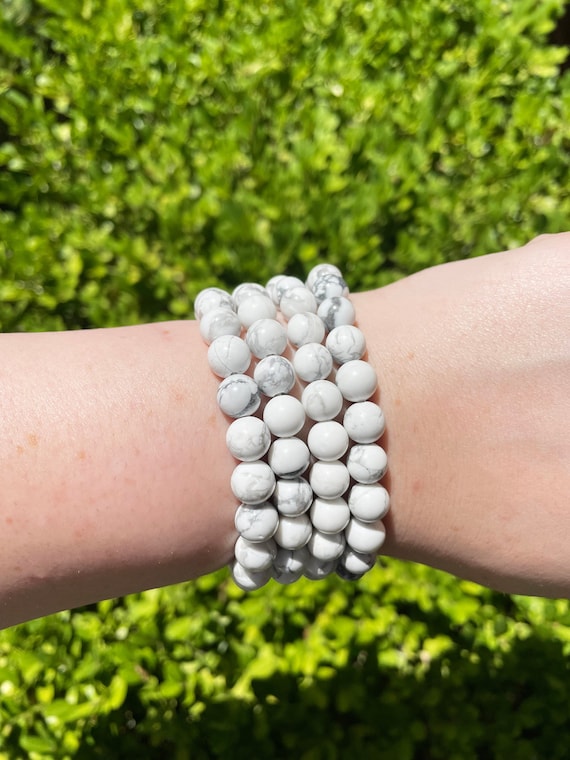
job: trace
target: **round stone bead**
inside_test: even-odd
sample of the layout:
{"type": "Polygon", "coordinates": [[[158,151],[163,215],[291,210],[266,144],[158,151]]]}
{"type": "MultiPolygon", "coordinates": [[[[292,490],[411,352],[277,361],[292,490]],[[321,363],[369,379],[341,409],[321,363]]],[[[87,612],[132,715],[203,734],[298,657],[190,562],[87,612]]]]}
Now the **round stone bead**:
{"type": "Polygon", "coordinates": [[[338,559],[343,554],[346,544],[345,536],[343,532],[334,534],[326,534],[314,529],[312,535],[307,545],[310,554],[317,559],[323,561],[330,561],[338,559]]]}
{"type": "Polygon", "coordinates": [[[271,299],[276,306],[279,306],[279,301],[277,288],[280,281],[285,278],[285,275],[281,274],[272,277],[266,284],[265,288],[271,299]]]}
{"type": "Polygon", "coordinates": [[[324,323],[326,328],[329,332],[341,325],[350,325],[354,323],[355,317],[355,311],[353,305],[347,298],[337,296],[325,299],[318,308],[317,313],[324,323]]]}
{"type": "Polygon", "coordinates": [[[312,419],[316,421],[325,421],[334,419],[340,413],[343,403],[342,395],[338,387],[333,383],[327,380],[318,380],[307,385],[302,393],[301,401],[307,415],[312,419]]]}
{"type": "Polygon", "coordinates": [[[279,305],[284,294],[288,291],[298,287],[304,287],[304,283],[299,278],[292,276],[284,276],[275,284],[275,297],[277,300],[277,305],[279,305]]]}
{"type": "Polygon", "coordinates": [[[291,550],[282,548],[278,549],[277,558],[274,560],[272,574],[274,579],[278,582],[286,585],[294,582],[302,576],[305,564],[309,556],[307,549],[303,547],[296,550],[291,550]]]}
{"type": "Polygon", "coordinates": [[[351,447],[347,461],[347,467],[352,478],[362,484],[373,484],[380,480],[385,474],[387,470],[388,462],[386,453],[383,448],[375,444],[358,444],[351,447]]]}
{"type": "Polygon", "coordinates": [[[263,503],[256,506],[241,504],[236,511],[235,518],[235,526],[237,531],[243,538],[252,543],[258,543],[265,542],[272,538],[278,526],[279,518],[277,511],[270,503],[263,503]]]}
{"type": "Polygon", "coordinates": [[[269,397],[273,397],[279,394],[286,394],[293,388],[296,379],[294,369],[290,361],[284,357],[276,355],[270,355],[259,361],[254,370],[254,379],[262,393],[269,397]]]}
{"type": "Polygon", "coordinates": [[[223,380],[218,387],[217,396],[217,402],[222,412],[231,417],[237,418],[254,414],[260,404],[261,400],[257,384],[251,377],[241,374],[232,374],[223,380]]]}
{"type": "Polygon", "coordinates": [[[321,560],[309,554],[308,558],[305,564],[303,573],[306,578],[316,581],[324,579],[335,571],[337,564],[337,560],[321,560]]]}
{"type": "Polygon", "coordinates": [[[377,553],[384,542],[385,538],[385,529],[381,520],[371,523],[364,522],[353,517],[346,528],[345,533],[346,541],[349,547],[360,553],[377,553]]]}
{"type": "Polygon", "coordinates": [[[209,345],[217,338],[224,335],[232,335],[239,336],[241,329],[241,324],[237,314],[229,308],[219,307],[211,310],[204,314],[199,324],[200,333],[204,341],[209,345]]]}
{"type": "Polygon", "coordinates": [[[305,478],[298,477],[290,479],[278,479],[275,488],[272,498],[274,504],[281,515],[294,517],[305,513],[311,506],[313,499],[313,492],[311,486],[305,478]]]}
{"type": "Polygon", "coordinates": [[[307,544],[311,536],[313,527],[307,513],[297,517],[283,516],[279,519],[279,524],[274,537],[276,542],[280,547],[293,550],[301,548],[307,544]]]}
{"type": "Polygon", "coordinates": [[[346,492],[350,483],[350,478],[348,470],[342,462],[338,461],[325,462],[317,461],[312,466],[309,479],[310,484],[315,494],[324,499],[334,499],[339,497],[346,492]]]}
{"type": "Polygon", "coordinates": [[[352,573],[347,570],[344,566],[340,560],[337,564],[336,573],[342,580],[347,581],[354,582],[360,580],[363,574],[352,573]]]}
{"type": "Polygon", "coordinates": [[[279,305],[282,315],[288,320],[297,313],[316,313],[317,309],[317,303],[314,295],[303,285],[289,289],[284,292],[281,298],[279,305]]]}
{"type": "Polygon", "coordinates": [[[246,343],[239,337],[235,335],[223,335],[213,340],[208,349],[207,355],[209,366],[216,375],[222,378],[225,378],[232,374],[239,373],[243,373],[249,368],[251,360],[251,353],[246,343]]]}
{"type": "Polygon", "coordinates": [[[289,438],[278,438],[271,445],[268,456],[268,461],[271,468],[277,477],[284,479],[295,478],[303,474],[309,466],[310,458],[309,450],[306,444],[301,439],[294,437],[289,438]]]}
{"type": "Polygon", "coordinates": [[[308,274],[306,280],[306,285],[310,290],[318,278],[324,274],[335,274],[342,278],[342,274],[339,268],[334,265],[327,263],[319,264],[313,267],[308,274]]]}
{"type": "Polygon", "coordinates": [[[197,296],[194,305],[194,312],[196,319],[201,320],[206,313],[214,309],[222,307],[230,310],[234,310],[234,304],[230,295],[225,291],[219,288],[212,287],[202,290],[197,296]]]}
{"type": "Polygon", "coordinates": [[[317,277],[312,286],[311,290],[315,297],[318,304],[322,303],[325,299],[335,297],[348,297],[349,291],[347,284],[341,275],[330,273],[323,273],[317,277]]]}
{"type": "Polygon", "coordinates": [[[232,473],[230,483],[232,491],[238,500],[247,505],[256,505],[264,502],[271,497],[275,486],[275,476],[269,465],[261,461],[244,462],[237,465],[232,473]]]}
{"type": "Polygon", "coordinates": [[[324,461],[332,461],[340,459],[347,451],[349,439],[348,434],[343,426],[339,423],[335,421],[325,421],[314,424],[309,431],[307,439],[307,444],[312,455],[318,459],[324,461]]]}
{"type": "Polygon", "coordinates": [[[300,401],[294,397],[289,395],[284,394],[273,397],[269,400],[266,405],[263,412],[263,419],[268,426],[272,434],[277,437],[284,438],[294,436],[302,429],[306,419],[304,407],[300,401]]]}
{"type": "Polygon", "coordinates": [[[255,572],[250,571],[243,567],[239,562],[235,561],[232,565],[231,569],[233,580],[238,587],[245,591],[253,591],[262,587],[271,579],[271,567],[261,571],[255,572]]]}
{"type": "Polygon", "coordinates": [[[366,349],[366,344],[364,335],[361,330],[353,325],[342,325],[333,329],[326,338],[326,346],[335,361],[340,365],[352,360],[358,360],[363,356],[366,349]]]}
{"type": "Polygon", "coordinates": [[[266,289],[258,283],[252,282],[245,282],[235,287],[232,293],[232,299],[237,309],[246,300],[255,295],[262,295],[267,296],[269,295],[266,289]]]}
{"type": "Polygon", "coordinates": [[[309,343],[302,346],[297,350],[293,359],[293,365],[298,376],[305,382],[312,382],[326,379],[332,371],[333,362],[331,354],[326,347],[319,343],[309,343]]]}
{"type": "Polygon", "coordinates": [[[242,461],[251,462],[260,459],[267,453],[271,444],[271,435],[268,427],[261,419],[251,416],[247,416],[236,419],[229,427],[226,433],[226,443],[229,450],[234,457],[242,461]]]}
{"type": "Polygon", "coordinates": [[[247,329],[256,321],[260,319],[275,319],[277,312],[275,306],[268,295],[254,293],[246,299],[244,299],[238,309],[237,315],[242,325],[247,329]]]}
{"type": "Polygon", "coordinates": [[[293,315],[290,319],[287,325],[287,336],[290,342],[297,348],[308,343],[321,343],[325,335],[325,329],[323,321],[316,314],[310,313],[298,314],[293,315]]]}
{"type": "Polygon", "coordinates": [[[264,542],[254,543],[245,539],[240,535],[236,542],[234,552],[236,560],[247,570],[251,572],[259,572],[270,568],[277,554],[277,545],[273,539],[264,542]]]}
{"type": "Polygon", "coordinates": [[[347,571],[355,575],[361,576],[370,570],[375,566],[377,558],[374,553],[363,553],[357,552],[347,546],[340,560],[341,563],[347,571]]]}
{"type": "Polygon", "coordinates": [[[353,441],[364,444],[373,443],[381,437],[385,428],[385,420],[384,415],[380,407],[375,403],[368,401],[355,403],[348,407],[343,418],[343,424],[348,434],[353,441]]]}
{"type": "Polygon", "coordinates": [[[252,354],[259,359],[272,355],[278,355],[282,354],[287,344],[287,334],[285,328],[276,319],[271,319],[264,318],[256,321],[248,328],[246,336],[246,342],[252,354]]]}
{"type": "Polygon", "coordinates": [[[375,371],[369,363],[361,360],[353,360],[342,365],[338,368],[335,381],[345,399],[352,402],[362,402],[368,399],[374,392],[377,386],[377,379],[375,371]]]}
{"type": "Polygon", "coordinates": [[[353,485],[350,491],[348,499],[348,504],[352,515],[363,522],[373,522],[384,517],[388,513],[390,505],[390,499],[388,491],[378,483],[372,484],[357,484],[353,485]]]}
{"type": "Polygon", "coordinates": [[[346,528],[351,517],[350,510],[346,501],[339,497],[335,499],[324,499],[317,497],[313,501],[310,511],[310,517],[314,528],[325,534],[332,534],[340,532],[346,528]]]}

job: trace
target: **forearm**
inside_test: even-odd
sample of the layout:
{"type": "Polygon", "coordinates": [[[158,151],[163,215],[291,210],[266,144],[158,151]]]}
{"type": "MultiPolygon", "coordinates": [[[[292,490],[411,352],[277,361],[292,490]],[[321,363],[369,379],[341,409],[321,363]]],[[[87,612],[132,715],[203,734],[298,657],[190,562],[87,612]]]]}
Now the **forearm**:
{"type": "Polygon", "coordinates": [[[191,578],[222,566],[232,556],[234,500],[228,483],[232,460],[224,445],[226,422],[216,408],[215,391],[195,322],[175,322],[135,327],[63,333],[2,336],[0,460],[3,464],[0,497],[3,546],[0,556],[0,624],[4,626],[61,609],[191,578]]]}

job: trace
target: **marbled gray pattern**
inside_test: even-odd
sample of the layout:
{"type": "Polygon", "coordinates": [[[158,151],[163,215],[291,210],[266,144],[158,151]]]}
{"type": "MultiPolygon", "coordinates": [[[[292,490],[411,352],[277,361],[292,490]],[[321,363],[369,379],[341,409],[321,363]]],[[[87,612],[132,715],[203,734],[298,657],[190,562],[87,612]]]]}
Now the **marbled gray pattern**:
{"type": "Polygon", "coordinates": [[[234,551],[236,560],[247,570],[251,572],[258,572],[270,568],[277,554],[277,546],[273,538],[263,542],[255,543],[247,540],[240,535],[236,542],[234,551]]]}
{"type": "Polygon", "coordinates": [[[365,337],[361,330],[353,325],[342,325],[333,329],[327,337],[325,345],[337,363],[342,364],[352,360],[361,359],[366,349],[365,337]]]}
{"type": "Polygon", "coordinates": [[[199,324],[200,333],[204,341],[209,344],[218,337],[224,335],[234,335],[239,336],[241,329],[241,324],[240,320],[235,312],[228,308],[223,307],[219,307],[205,313],[199,324]]]}
{"type": "Polygon", "coordinates": [[[337,564],[337,560],[328,560],[330,561],[320,560],[310,554],[309,557],[305,564],[303,573],[306,578],[316,581],[323,579],[335,571],[337,564]]]}
{"type": "Polygon", "coordinates": [[[308,274],[306,280],[306,286],[311,289],[318,278],[324,274],[334,274],[342,278],[342,271],[337,267],[329,263],[321,263],[323,264],[318,264],[313,267],[308,274]]]}
{"type": "Polygon", "coordinates": [[[196,319],[201,320],[206,313],[216,308],[223,307],[231,310],[235,310],[233,299],[227,292],[219,288],[213,287],[202,290],[197,296],[194,305],[194,312],[196,319]]]}
{"type": "Polygon", "coordinates": [[[271,567],[258,572],[253,572],[246,569],[239,562],[234,561],[231,567],[231,571],[234,582],[240,588],[245,591],[254,591],[264,586],[271,579],[271,567]]]}
{"type": "Polygon", "coordinates": [[[272,499],[280,514],[290,516],[297,516],[303,514],[310,508],[313,498],[313,492],[307,480],[301,477],[290,479],[278,479],[275,488],[272,499]]]}
{"type": "Polygon", "coordinates": [[[254,371],[254,379],[262,393],[269,397],[284,393],[288,393],[293,387],[295,383],[295,373],[292,364],[285,358],[281,356],[273,355],[261,360],[257,365],[254,371]]]}
{"type": "Polygon", "coordinates": [[[364,484],[372,484],[380,480],[386,473],[388,464],[386,452],[379,446],[375,444],[356,444],[350,449],[347,461],[347,467],[351,477],[359,483],[364,484]]]}
{"type": "Polygon", "coordinates": [[[251,377],[241,374],[232,374],[221,382],[218,388],[217,395],[217,402],[221,410],[230,417],[237,418],[253,414],[258,408],[261,401],[259,391],[256,383],[251,377]]]}
{"type": "Polygon", "coordinates": [[[246,335],[246,342],[254,356],[261,359],[271,355],[281,355],[287,344],[287,336],[285,328],[275,319],[263,318],[254,322],[249,328],[246,335]]]}
{"type": "Polygon", "coordinates": [[[243,301],[254,295],[259,295],[259,294],[267,296],[269,295],[266,289],[260,284],[253,282],[245,282],[235,287],[232,293],[232,298],[236,308],[240,306],[243,301]]]}
{"type": "Polygon", "coordinates": [[[261,461],[254,462],[244,462],[239,464],[235,467],[231,476],[230,483],[232,491],[238,500],[248,505],[258,505],[270,498],[275,487],[275,476],[269,465],[261,461]]]}
{"type": "Polygon", "coordinates": [[[279,518],[277,511],[270,503],[266,502],[255,506],[241,504],[238,508],[235,515],[235,527],[239,534],[248,541],[255,543],[265,542],[272,538],[278,526],[279,518]]]}
{"type": "Polygon", "coordinates": [[[370,552],[366,553],[355,552],[352,548],[347,547],[344,552],[341,558],[341,563],[348,572],[361,575],[369,571],[375,566],[377,558],[375,554],[370,552]]]}
{"type": "Polygon", "coordinates": [[[292,288],[284,292],[281,298],[279,306],[282,314],[287,320],[298,313],[316,313],[317,309],[317,302],[314,295],[304,285],[292,288]]]}
{"type": "Polygon", "coordinates": [[[226,433],[226,443],[230,452],[236,458],[242,461],[254,461],[262,458],[269,449],[271,442],[271,435],[268,426],[259,418],[251,416],[247,416],[236,419],[229,427],[226,433]]]}
{"type": "Polygon", "coordinates": [[[325,299],[335,297],[347,297],[349,293],[348,285],[343,278],[335,273],[321,273],[312,285],[311,290],[315,297],[318,304],[321,304],[325,299]]]}
{"type": "Polygon", "coordinates": [[[330,351],[320,343],[309,343],[300,347],[295,354],[293,361],[293,365],[299,377],[306,382],[312,382],[326,379],[332,371],[333,361],[330,351]]]}
{"type": "Polygon", "coordinates": [[[289,340],[295,347],[299,347],[308,343],[321,343],[325,334],[325,327],[323,321],[316,314],[308,313],[296,314],[292,316],[287,325],[287,336],[289,340]]]}
{"type": "Polygon", "coordinates": [[[268,461],[271,468],[277,477],[283,479],[296,478],[303,474],[308,468],[310,460],[310,452],[305,442],[298,438],[294,437],[276,439],[271,445],[268,456],[268,461]]]}
{"type": "Polygon", "coordinates": [[[290,550],[282,548],[278,550],[277,556],[273,564],[273,578],[278,582],[282,584],[289,584],[297,580],[302,576],[305,563],[308,557],[308,553],[306,547],[295,550],[290,550]]]}
{"type": "Polygon", "coordinates": [[[354,442],[365,444],[374,442],[379,439],[384,431],[385,425],[385,420],[384,415],[380,407],[375,403],[367,401],[352,404],[346,411],[343,420],[343,425],[354,442]]]}
{"type": "Polygon", "coordinates": [[[239,373],[244,373],[249,367],[251,360],[251,353],[246,343],[239,337],[235,335],[222,335],[214,340],[210,345],[208,349],[207,356],[209,365],[212,370],[218,377],[225,378],[232,374],[239,373]]]}
{"type": "Polygon", "coordinates": [[[313,527],[307,513],[296,517],[286,516],[280,517],[279,524],[274,537],[277,544],[283,548],[293,550],[299,549],[305,546],[311,537],[313,527]]]}
{"type": "Polygon", "coordinates": [[[316,421],[324,421],[333,419],[338,415],[342,408],[343,402],[342,394],[335,384],[327,380],[318,380],[306,386],[302,394],[301,400],[307,415],[312,419],[316,421]]]}
{"type": "Polygon", "coordinates": [[[320,305],[317,312],[318,315],[323,321],[327,330],[330,331],[341,325],[353,324],[355,319],[355,311],[353,305],[347,298],[336,296],[324,300],[320,305]]]}
{"type": "Polygon", "coordinates": [[[373,522],[384,517],[388,513],[390,505],[390,499],[388,491],[378,483],[368,484],[357,484],[353,485],[350,491],[348,499],[348,505],[353,516],[364,522],[373,522]]]}

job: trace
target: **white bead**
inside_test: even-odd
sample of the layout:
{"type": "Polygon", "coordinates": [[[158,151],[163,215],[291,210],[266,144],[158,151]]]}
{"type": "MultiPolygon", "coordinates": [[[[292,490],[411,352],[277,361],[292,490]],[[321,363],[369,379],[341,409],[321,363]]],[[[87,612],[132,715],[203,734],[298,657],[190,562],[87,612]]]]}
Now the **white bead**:
{"type": "Polygon", "coordinates": [[[278,289],[277,291],[278,283],[286,276],[282,274],[271,277],[266,284],[265,288],[271,299],[276,306],[279,306],[278,289]]]}
{"type": "Polygon", "coordinates": [[[347,298],[335,296],[335,297],[325,299],[318,308],[317,313],[324,323],[327,330],[330,331],[341,325],[349,325],[354,323],[355,317],[355,311],[353,305],[347,298]]]}
{"type": "Polygon", "coordinates": [[[348,547],[345,550],[341,559],[341,563],[348,572],[355,575],[362,575],[370,570],[375,566],[377,558],[374,553],[363,553],[357,552],[348,547]]]}
{"type": "Polygon", "coordinates": [[[348,501],[349,508],[353,516],[364,522],[373,522],[384,517],[388,513],[390,505],[390,499],[388,491],[379,484],[375,483],[373,484],[357,484],[353,485],[350,491],[348,501]]]}
{"type": "Polygon", "coordinates": [[[255,295],[260,295],[269,296],[268,292],[263,286],[258,283],[252,282],[245,282],[235,287],[232,293],[232,298],[235,305],[236,309],[246,300],[255,295]]]}
{"type": "Polygon", "coordinates": [[[283,548],[293,550],[298,549],[306,545],[311,537],[313,526],[307,514],[304,514],[297,517],[284,516],[280,517],[279,524],[274,537],[277,544],[283,548]]]}
{"type": "Polygon", "coordinates": [[[298,477],[304,473],[309,466],[310,458],[309,450],[306,444],[301,439],[294,437],[289,438],[278,438],[271,445],[268,456],[268,461],[271,468],[277,477],[285,479],[298,477]]]}
{"type": "Polygon", "coordinates": [[[312,382],[326,379],[332,371],[333,362],[331,354],[326,347],[319,343],[309,343],[302,346],[297,350],[293,359],[293,365],[298,376],[303,380],[307,382],[312,382]]]}
{"type": "Polygon", "coordinates": [[[256,572],[249,571],[238,562],[234,562],[231,568],[232,576],[235,583],[238,587],[245,591],[254,591],[264,586],[271,579],[271,567],[262,571],[256,572]]]}
{"type": "Polygon", "coordinates": [[[314,295],[303,285],[286,290],[282,296],[279,305],[281,312],[286,320],[298,313],[316,313],[317,309],[317,303],[314,295]]]}
{"type": "Polygon", "coordinates": [[[352,402],[362,402],[368,399],[374,392],[377,386],[377,379],[375,371],[369,363],[361,360],[353,360],[342,365],[338,368],[335,381],[345,399],[352,402]]]}
{"type": "Polygon", "coordinates": [[[385,538],[385,529],[381,520],[371,523],[364,522],[353,517],[345,530],[345,535],[347,544],[356,551],[362,553],[374,553],[378,551],[384,542],[385,538]]]}
{"type": "Polygon", "coordinates": [[[338,276],[342,276],[341,270],[334,265],[327,263],[323,263],[314,266],[307,275],[306,282],[306,286],[310,289],[312,289],[314,282],[323,274],[335,274],[338,276]]]}
{"type": "Polygon", "coordinates": [[[341,275],[334,273],[322,273],[317,277],[312,286],[311,290],[316,299],[317,303],[322,303],[325,299],[335,297],[347,297],[349,293],[347,284],[341,275]]]}
{"type": "Polygon", "coordinates": [[[271,504],[266,502],[255,506],[245,504],[241,504],[236,511],[235,518],[235,525],[236,529],[241,536],[252,543],[258,543],[265,542],[272,538],[278,526],[279,518],[277,511],[271,504]]]}
{"type": "Polygon", "coordinates": [[[299,347],[308,343],[321,343],[325,335],[325,328],[323,322],[316,314],[308,313],[296,314],[291,317],[287,325],[287,336],[289,340],[295,347],[299,347]]]}
{"type": "Polygon", "coordinates": [[[223,335],[213,340],[208,349],[207,355],[209,366],[216,375],[222,378],[225,378],[234,373],[244,373],[249,368],[251,360],[251,353],[246,343],[239,337],[235,335],[223,335]]]}
{"type": "Polygon", "coordinates": [[[254,294],[244,299],[238,309],[237,315],[242,325],[247,329],[257,320],[266,318],[273,319],[277,316],[276,308],[269,296],[260,294],[254,294]]]}
{"type": "Polygon", "coordinates": [[[236,418],[251,415],[256,411],[259,406],[261,401],[259,391],[256,383],[249,376],[241,374],[232,374],[221,382],[218,388],[217,395],[217,402],[222,412],[231,417],[236,418]]]}
{"type": "Polygon", "coordinates": [[[335,384],[326,380],[319,380],[307,385],[302,394],[301,400],[307,416],[316,421],[323,421],[330,420],[337,416],[342,409],[343,401],[342,394],[335,384]]]}
{"type": "Polygon", "coordinates": [[[290,516],[297,516],[305,513],[311,506],[313,499],[313,492],[307,480],[301,477],[290,479],[278,479],[275,488],[272,498],[274,504],[281,515],[290,516]]]}
{"type": "Polygon", "coordinates": [[[348,434],[343,426],[335,420],[315,423],[308,432],[307,443],[311,453],[318,459],[324,461],[331,461],[340,459],[347,451],[349,439],[348,434]]]}
{"type": "Polygon", "coordinates": [[[287,336],[285,328],[276,320],[263,318],[256,321],[248,328],[246,336],[246,342],[253,355],[260,359],[270,355],[278,355],[282,354],[287,344],[287,336]]]}
{"type": "Polygon", "coordinates": [[[259,361],[254,370],[254,379],[262,393],[270,397],[280,394],[286,394],[292,389],[295,383],[295,373],[291,362],[284,357],[276,355],[271,355],[259,361]]]}
{"type": "Polygon", "coordinates": [[[365,352],[366,348],[366,344],[364,335],[361,330],[353,325],[342,325],[333,329],[326,338],[326,346],[337,363],[342,364],[352,360],[356,360],[361,358],[365,352]]]}
{"type": "Polygon", "coordinates": [[[337,533],[345,529],[350,519],[351,515],[350,510],[346,501],[339,497],[335,499],[324,499],[317,497],[313,501],[310,511],[310,517],[314,528],[325,534],[330,534],[337,533]]]}
{"type": "Polygon", "coordinates": [[[385,474],[387,470],[388,462],[386,453],[383,448],[375,444],[359,444],[353,446],[350,450],[347,462],[347,467],[352,478],[362,484],[373,484],[380,480],[385,474]]]}
{"type": "Polygon", "coordinates": [[[334,499],[341,496],[346,492],[350,483],[350,477],[347,468],[342,462],[338,461],[324,462],[318,461],[313,464],[310,472],[309,481],[314,492],[318,496],[324,499],[334,499]]]}
{"type": "Polygon", "coordinates": [[[314,529],[312,535],[307,545],[309,552],[316,558],[322,561],[329,561],[337,559],[342,555],[346,544],[344,533],[326,534],[314,529]]]}
{"type": "Polygon", "coordinates": [[[231,477],[230,483],[232,491],[238,500],[247,505],[256,505],[265,502],[272,494],[275,487],[275,476],[269,465],[264,462],[258,461],[240,463],[235,467],[231,477]]]}
{"type": "Polygon", "coordinates": [[[236,559],[242,567],[251,572],[258,572],[270,568],[277,554],[277,545],[273,539],[259,543],[255,543],[248,541],[240,535],[236,541],[234,553],[236,559]]]}
{"type": "Polygon", "coordinates": [[[374,442],[380,438],[385,428],[385,420],[384,415],[380,407],[372,402],[367,401],[353,404],[347,409],[343,419],[343,425],[354,442],[365,444],[374,442]]]}
{"type": "Polygon", "coordinates": [[[271,437],[269,429],[265,423],[259,418],[251,416],[247,416],[236,419],[229,427],[226,433],[226,443],[229,450],[232,455],[239,460],[248,462],[261,459],[269,449],[271,442],[271,437]]]}
{"type": "Polygon", "coordinates": [[[220,288],[213,287],[202,290],[197,296],[194,305],[194,312],[196,319],[201,320],[206,313],[214,309],[222,307],[227,309],[234,310],[234,304],[230,295],[220,288]]]}
{"type": "Polygon", "coordinates": [[[305,564],[309,556],[307,549],[303,547],[296,550],[291,550],[280,548],[274,561],[272,573],[274,579],[281,584],[289,584],[294,582],[302,576],[305,564]]]}
{"type": "Polygon", "coordinates": [[[277,298],[277,305],[279,305],[282,297],[287,291],[297,287],[304,287],[304,283],[298,278],[293,276],[284,276],[276,283],[275,288],[275,298],[277,298]]]}
{"type": "Polygon", "coordinates": [[[294,397],[289,395],[278,395],[268,401],[263,412],[263,418],[265,422],[274,436],[286,438],[296,435],[302,428],[306,419],[304,407],[300,401],[294,397]]]}
{"type": "Polygon", "coordinates": [[[237,314],[228,308],[220,307],[207,312],[203,317],[199,324],[200,333],[204,341],[209,344],[217,338],[223,335],[232,335],[239,336],[241,329],[241,324],[237,314]]]}
{"type": "Polygon", "coordinates": [[[324,579],[335,571],[337,564],[337,560],[320,560],[310,554],[304,566],[303,574],[307,579],[316,581],[324,579]]]}

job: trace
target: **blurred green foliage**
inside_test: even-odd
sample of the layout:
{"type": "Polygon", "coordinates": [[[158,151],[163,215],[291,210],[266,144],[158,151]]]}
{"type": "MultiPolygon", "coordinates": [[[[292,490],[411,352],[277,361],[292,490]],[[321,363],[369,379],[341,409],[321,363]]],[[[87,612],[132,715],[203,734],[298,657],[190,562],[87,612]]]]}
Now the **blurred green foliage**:
{"type": "MultiPolygon", "coordinates": [[[[570,227],[570,80],[557,70],[567,52],[547,44],[563,0],[406,0],[332,0],[265,2],[246,0],[4,0],[0,7],[0,324],[3,330],[75,329],[190,316],[195,294],[206,285],[261,281],[284,270],[300,275],[322,258],[340,264],[354,290],[378,286],[427,266],[521,244],[536,234],[570,227]]],[[[567,758],[570,723],[567,703],[570,608],[568,602],[503,596],[423,567],[387,560],[354,587],[335,580],[284,588],[274,585],[246,597],[221,572],[197,581],[31,622],[0,633],[0,760],[59,758],[170,758],[177,760],[276,758],[338,760],[356,755],[377,760],[503,758],[519,760],[567,758]]]]}

